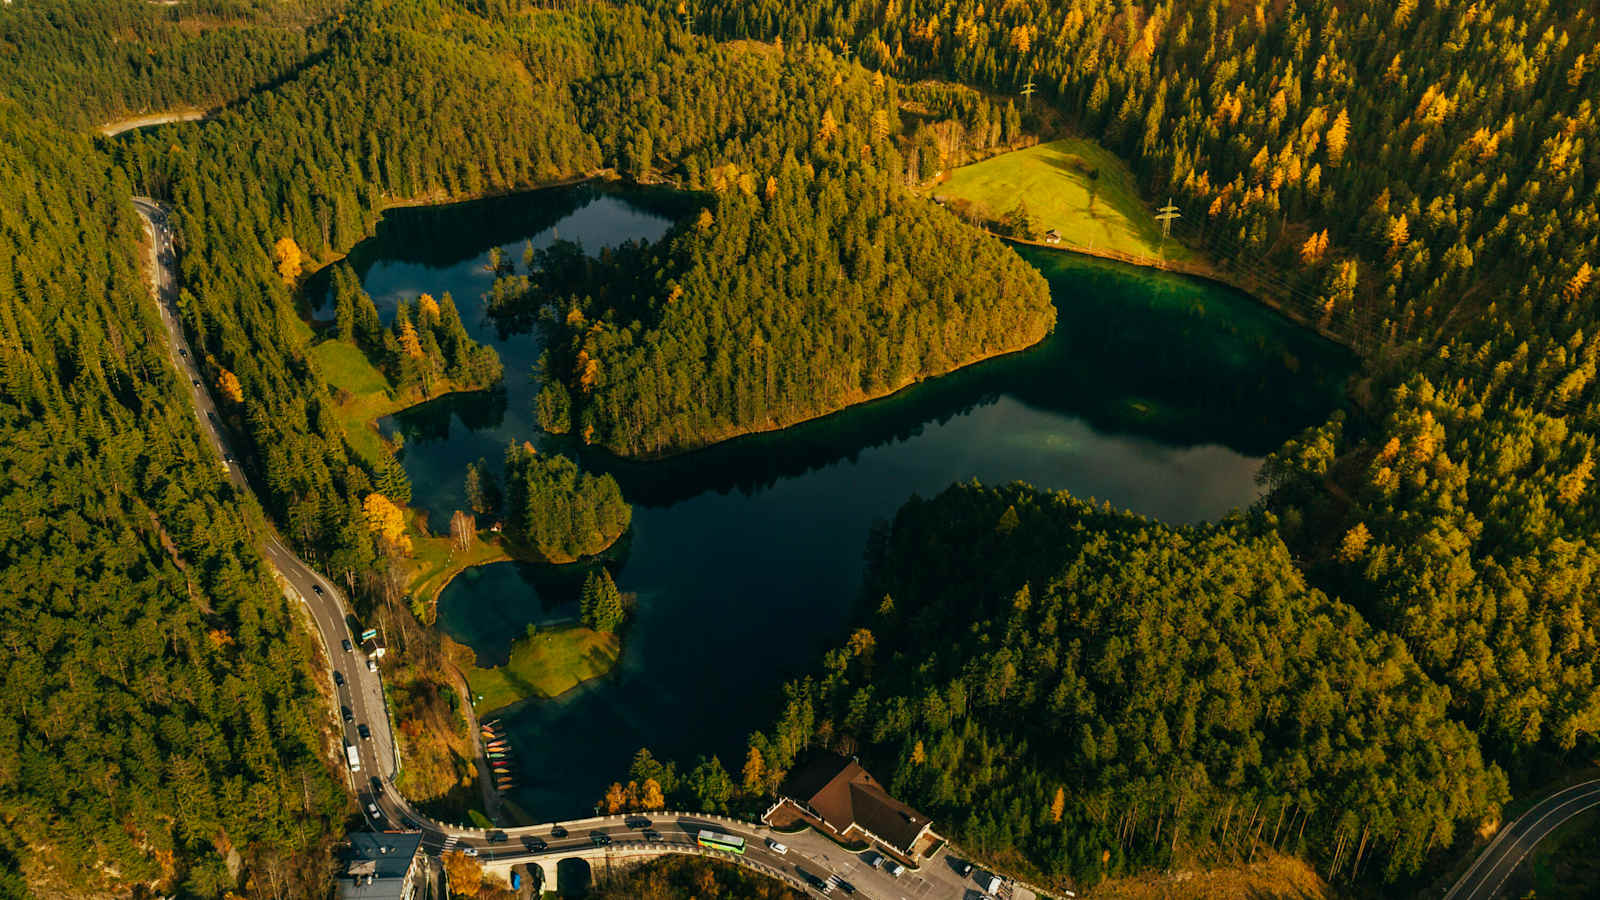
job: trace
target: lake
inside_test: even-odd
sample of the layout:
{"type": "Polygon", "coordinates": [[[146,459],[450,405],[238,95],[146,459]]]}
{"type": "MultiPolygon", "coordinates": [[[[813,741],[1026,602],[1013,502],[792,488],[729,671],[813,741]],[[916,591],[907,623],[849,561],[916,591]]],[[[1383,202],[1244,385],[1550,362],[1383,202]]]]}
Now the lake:
{"type": "MultiPolygon", "coordinates": [[[[387,419],[381,427],[404,438],[402,461],[413,482],[413,501],[442,533],[454,509],[465,509],[464,466],[482,458],[497,472],[509,441],[531,440],[543,450],[566,452],[588,470],[613,472],[635,509],[634,525],[609,562],[620,588],[638,599],[621,662],[613,674],[552,701],[526,704],[504,714],[523,772],[514,799],[541,821],[586,815],[640,746],[688,768],[699,754],[717,754],[733,773],[742,765],[744,738],[774,718],[782,682],[815,666],[822,651],[841,642],[859,589],[867,530],[917,493],[927,497],[958,481],[1027,482],[1175,523],[1212,520],[1261,496],[1255,477],[1264,455],[1338,406],[1353,358],[1226,286],[1032,247],[1018,251],[1047,277],[1060,315],[1055,333],[1041,345],[810,423],[658,462],[631,463],[539,430],[533,410],[539,334],[500,334],[482,310],[491,247],[520,265],[525,246],[572,239],[594,254],[629,240],[655,240],[693,206],[669,194],[582,185],[456,205],[392,210],[349,259],[385,317],[402,297],[451,292],[473,337],[495,345],[506,367],[503,390],[442,398],[387,419]]],[[[440,626],[490,665],[502,660],[527,625],[571,618],[581,571],[503,562],[462,574],[440,596],[440,626]]]]}

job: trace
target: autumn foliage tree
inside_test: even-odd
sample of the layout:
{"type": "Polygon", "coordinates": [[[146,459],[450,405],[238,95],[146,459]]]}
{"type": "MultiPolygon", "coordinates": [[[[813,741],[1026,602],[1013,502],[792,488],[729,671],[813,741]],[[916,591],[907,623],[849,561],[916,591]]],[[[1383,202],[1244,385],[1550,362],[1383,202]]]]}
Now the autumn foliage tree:
{"type": "Polygon", "coordinates": [[[389,552],[398,556],[410,556],[413,542],[407,532],[405,511],[380,493],[373,492],[367,495],[363,502],[363,510],[368,528],[379,540],[381,545],[389,552]]]}

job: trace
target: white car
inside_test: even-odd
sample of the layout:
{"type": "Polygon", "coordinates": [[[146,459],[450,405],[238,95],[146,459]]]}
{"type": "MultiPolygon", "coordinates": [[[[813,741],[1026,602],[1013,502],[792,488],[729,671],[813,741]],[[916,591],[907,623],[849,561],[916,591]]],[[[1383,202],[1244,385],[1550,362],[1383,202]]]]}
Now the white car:
{"type": "Polygon", "coordinates": [[[478,851],[475,847],[469,846],[464,846],[461,851],[463,854],[469,857],[478,857],[478,851]]]}
{"type": "Polygon", "coordinates": [[[766,838],[766,846],[773,852],[780,855],[786,855],[789,849],[786,845],[771,838],[766,838]]]}
{"type": "Polygon", "coordinates": [[[888,873],[897,878],[904,874],[906,870],[904,866],[897,862],[890,862],[887,868],[888,873]]]}

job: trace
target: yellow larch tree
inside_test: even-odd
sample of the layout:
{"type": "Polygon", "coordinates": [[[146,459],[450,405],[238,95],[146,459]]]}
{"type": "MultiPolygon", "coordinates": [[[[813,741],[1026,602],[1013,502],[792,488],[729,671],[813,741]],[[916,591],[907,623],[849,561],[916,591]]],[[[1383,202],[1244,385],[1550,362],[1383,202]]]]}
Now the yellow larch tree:
{"type": "Polygon", "coordinates": [[[302,271],[304,260],[304,255],[292,237],[286,236],[277,241],[274,246],[274,257],[279,275],[286,284],[293,284],[302,271]]]}
{"type": "Polygon", "coordinates": [[[1566,284],[1563,290],[1564,296],[1569,300],[1576,300],[1592,280],[1593,270],[1588,262],[1583,262],[1566,284]]]}
{"type": "Polygon", "coordinates": [[[647,778],[642,785],[641,794],[641,808],[645,810],[657,810],[665,808],[666,803],[662,789],[659,783],[654,778],[647,778]]]}
{"type": "Polygon", "coordinates": [[[242,404],[244,399],[241,385],[237,377],[230,371],[226,369],[220,369],[217,379],[217,386],[220,393],[233,404],[242,404]]]}
{"type": "Polygon", "coordinates": [[[1337,115],[1326,133],[1324,140],[1329,162],[1334,165],[1338,165],[1341,161],[1347,145],[1349,126],[1349,120],[1348,113],[1342,109],[1337,115]]]}
{"type": "Polygon", "coordinates": [[[1340,560],[1346,562],[1354,562],[1363,556],[1371,539],[1371,535],[1365,524],[1359,522],[1348,530],[1341,541],[1337,556],[1340,560]]]}
{"type": "Polygon", "coordinates": [[[412,548],[411,538],[406,532],[404,511],[381,493],[374,492],[367,495],[363,502],[363,511],[369,528],[387,548],[392,549],[402,556],[408,556],[412,548]]]}
{"type": "Polygon", "coordinates": [[[746,792],[753,795],[762,793],[765,775],[765,766],[764,759],[758,748],[752,745],[749,749],[742,773],[743,786],[746,792]]]}
{"type": "Polygon", "coordinates": [[[414,326],[411,322],[407,321],[400,324],[398,339],[399,344],[403,352],[408,356],[415,359],[420,359],[424,354],[414,326]]]}
{"type": "Polygon", "coordinates": [[[838,133],[839,127],[831,109],[825,110],[819,127],[818,138],[820,141],[825,143],[831,141],[838,133]]]}

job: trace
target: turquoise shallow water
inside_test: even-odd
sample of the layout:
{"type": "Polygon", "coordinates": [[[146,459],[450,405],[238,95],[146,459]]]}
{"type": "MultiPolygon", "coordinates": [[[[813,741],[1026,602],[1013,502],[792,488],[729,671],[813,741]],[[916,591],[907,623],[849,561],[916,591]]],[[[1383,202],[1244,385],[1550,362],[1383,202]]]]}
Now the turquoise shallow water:
{"type": "MultiPolygon", "coordinates": [[[[454,509],[465,508],[464,465],[482,457],[497,468],[508,440],[525,440],[573,455],[587,469],[613,471],[635,509],[634,527],[610,563],[620,587],[638,600],[623,659],[613,674],[552,702],[527,704],[503,715],[525,770],[516,800],[542,819],[586,813],[639,747],[688,763],[702,752],[737,767],[745,734],[771,719],[782,680],[810,668],[824,648],[839,642],[859,587],[866,534],[916,492],[928,496],[959,480],[1026,481],[1174,522],[1210,520],[1258,499],[1254,477],[1265,454],[1336,407],[1351,361],[1346,354],[1225,286],[1043,250],[1021,251],[1049,279],[1060,316],[1055,335],[1036,348],[925,383],[901,394],[775,434],[751,436],[677,459],[632,464],[538,431],[532,409],[538,334],[500,334],[482,312],[481,296],[494,278],[485,265],[492,246],[520,263],[525,241],[578,240],[588,251],[661,236],[680,209],[667,197],[578,186],[441,208],[395,210],[349,258],[382,311],[415,294],[452,292],[472,335],[498,347],[508,376],[502,391],[443,398],[383,423],[403,435],[414,500],[441,532],[454,509]]],[[[528,625],[571,618],[580,572],[506,562],[464,574],[441,596],[440,626],[492,664],[528,625]]]]}

